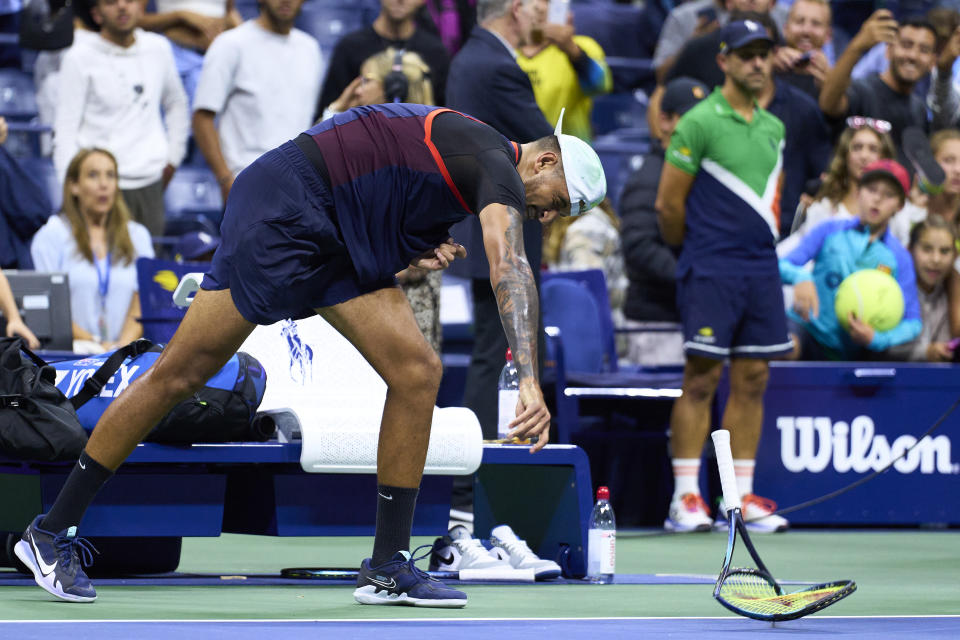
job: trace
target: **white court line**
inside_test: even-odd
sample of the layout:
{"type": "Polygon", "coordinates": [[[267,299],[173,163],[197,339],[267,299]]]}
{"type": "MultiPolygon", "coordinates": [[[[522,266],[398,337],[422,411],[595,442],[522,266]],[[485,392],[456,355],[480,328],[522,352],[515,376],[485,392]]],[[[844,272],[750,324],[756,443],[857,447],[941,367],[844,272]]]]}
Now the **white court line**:
{"type": "MultiPolygon", "coordinates": [[[[625,616],[603,617],[522,617],[461,618],[457,617],[395,618],[327,619],[284,618],[278,619],[89,619],[37,620],[30,619],[20,620],[0,620],[0,624],[68,624],[89,623],[93,624],[114,623],[181,623],[190,624],[215,623],[377,623],[428,622],[433,621],[484,622],[535,622],[556,621],[560,622],[581,621],[634,621],[657,620],[742,620],[742,617],[732,616],[647,616],[631,617],[625,616]]],[[[925,615],[867,615],[863,616],[843,615],[837,616],[817,615],[815,619],[830,619],[834,620],[855,619],[960,619],[960,614],[927,614],[925,615]]]]}

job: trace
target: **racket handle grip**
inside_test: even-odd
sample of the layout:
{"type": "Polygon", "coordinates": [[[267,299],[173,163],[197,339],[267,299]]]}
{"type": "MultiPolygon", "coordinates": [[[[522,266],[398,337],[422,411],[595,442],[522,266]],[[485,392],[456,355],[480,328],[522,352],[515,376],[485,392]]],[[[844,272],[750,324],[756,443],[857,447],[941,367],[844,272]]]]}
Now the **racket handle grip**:
{"type": "Polygon", "coordinates": [[[713,440],[724,499],[725,506],[728,511],[741,507],[740,494],[737,485],[730,444],[730,431],[723,429],[712,431],[711,435],[713,440]]]}

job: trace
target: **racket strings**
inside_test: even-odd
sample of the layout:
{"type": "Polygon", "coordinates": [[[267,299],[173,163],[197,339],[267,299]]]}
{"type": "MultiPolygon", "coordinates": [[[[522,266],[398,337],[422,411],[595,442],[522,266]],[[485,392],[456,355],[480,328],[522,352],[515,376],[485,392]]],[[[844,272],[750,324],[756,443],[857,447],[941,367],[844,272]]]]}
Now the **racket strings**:
{"type": "Polygon", "coordinates": [[[792,593],[782,593],[776,585],[762,575],[757,573],[734,570],[721,584],[716,596],[742,613],[763,616],[789,616],[803,612],[814,612],[851,593],[855,587],[850,581],[844,581],[818,585],[792,593]]]}

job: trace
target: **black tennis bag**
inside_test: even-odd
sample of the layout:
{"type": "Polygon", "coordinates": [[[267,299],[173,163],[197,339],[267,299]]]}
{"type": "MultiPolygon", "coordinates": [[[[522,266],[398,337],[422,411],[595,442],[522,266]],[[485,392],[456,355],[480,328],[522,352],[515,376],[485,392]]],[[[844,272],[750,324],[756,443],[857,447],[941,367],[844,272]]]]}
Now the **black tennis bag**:
{"type": "Polygon", "coordinates": [[[72,404],[55,385],[56,370],[29,350],[21,338],[0,338],[0,454],[17,459],[48,461],[64,461],[76,459],[86,445],[87,435],[80,423],[72,404]]]}

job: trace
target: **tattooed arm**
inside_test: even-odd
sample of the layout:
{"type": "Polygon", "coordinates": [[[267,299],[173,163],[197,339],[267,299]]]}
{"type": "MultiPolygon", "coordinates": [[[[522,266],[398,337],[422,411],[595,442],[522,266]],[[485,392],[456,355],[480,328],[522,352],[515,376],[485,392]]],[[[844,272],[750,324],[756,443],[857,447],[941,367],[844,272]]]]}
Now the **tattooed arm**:
{"type": "Polygon", "coordinates": [[[545,404],[537,375],[538,296],[532,271],[524,253],[522,228],[523,218],[515,208],[500,204],[490,204],[481,211],[479,216],[482,229],[484,246],[490,267],[490,278],[504,329],[520,379],[520,397],[516,419],[511,422],[511,436],[522,438],[540,436],[538,441],[531,449],[531,453],[543,449],[549,438],[550,416],[545,404]]]}

